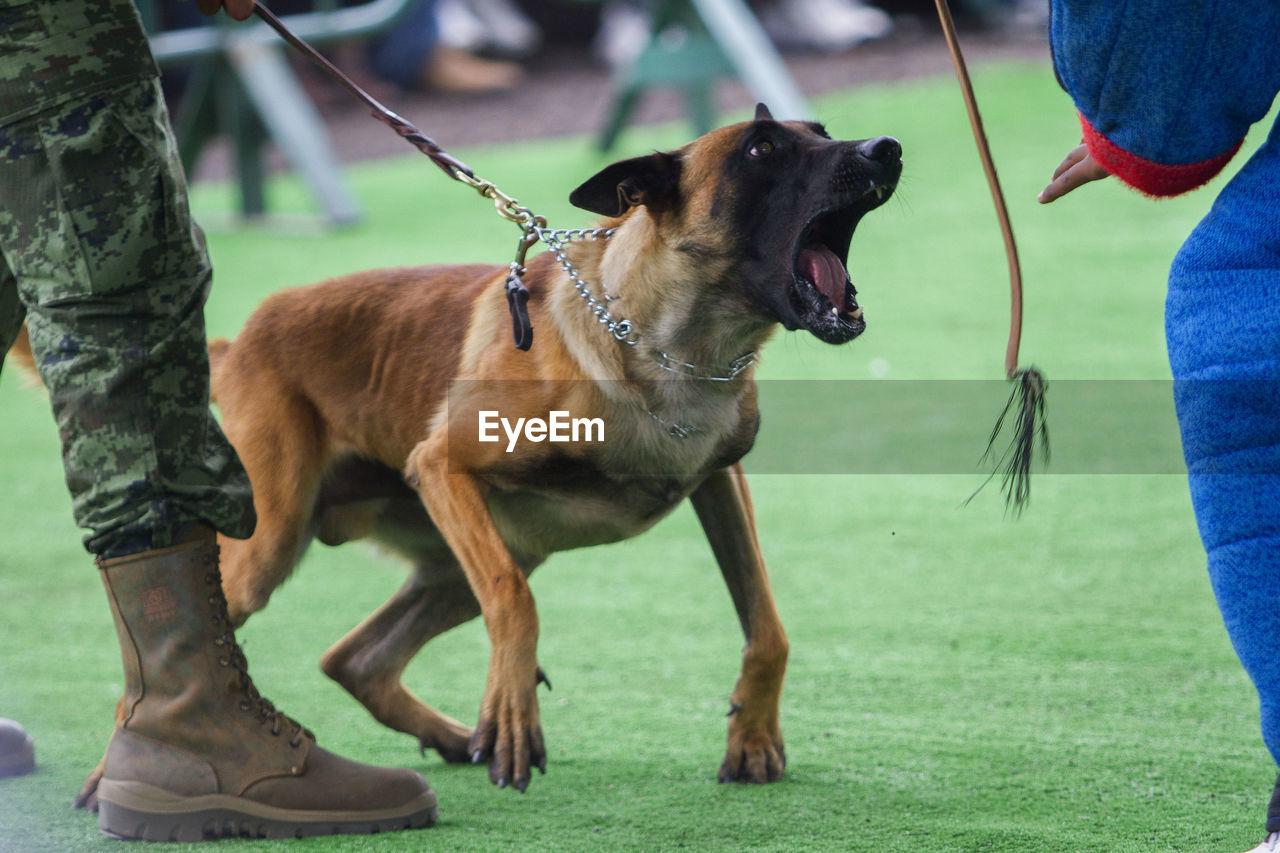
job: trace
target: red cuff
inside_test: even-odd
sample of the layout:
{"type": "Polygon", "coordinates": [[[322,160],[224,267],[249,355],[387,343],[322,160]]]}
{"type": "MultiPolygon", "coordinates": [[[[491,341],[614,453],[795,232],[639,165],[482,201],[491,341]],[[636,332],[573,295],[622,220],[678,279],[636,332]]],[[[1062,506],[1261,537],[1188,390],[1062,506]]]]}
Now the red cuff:
{"type": "Polygon", "coordinates": [[[1222,170],[1241,147],[1243,139],[1225,153],[1199,162],[1186,164],[1164,164],[1143,158],[1118,146],[1099,132],[1081,114],[1080,119],[1086,145],[1095,160],[1110,173],[1141,192],[1154,197],[1173,196],[1192,190],[1206,183],[1222,170]]]}

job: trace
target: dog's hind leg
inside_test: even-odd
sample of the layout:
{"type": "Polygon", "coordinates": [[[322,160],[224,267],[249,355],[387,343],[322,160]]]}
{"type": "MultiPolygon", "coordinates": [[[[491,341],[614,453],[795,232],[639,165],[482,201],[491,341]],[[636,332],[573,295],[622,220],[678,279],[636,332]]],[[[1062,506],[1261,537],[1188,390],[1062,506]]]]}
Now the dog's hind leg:
{"type": "Polygon", "coordinates": [[[218,398],[224,413],[224,428],[248,472],[252,484],[258,524],[248,540],[235,540],[219,536],[222,583],[234,627],[239,627],[248,617],[266,605],[272,593],[294,571],[313,535],[312,520],[321,478],[327,462],[325,441],[319,418],[309,401],[268,387],[264,384],[248,391],[258,398],[254,406],[235,398],[226,388],[218,398]],[[262,402],[264,393],[270,402],[262,402]]]}
{"type": "Polygon", "coordinates": [[[785,752],[778,719],[779,704],[789,646],[775,605],[756,534],[753,510],[742,467],[736,465],[713,473],[690,497],[729,588],[746,639],[739,678],[732,695],[726,755],[718,771],[718,780],[763,783],[779,779],[785,766],[785,752]]]}
{"type": "Polygon", "coordinates": [[[470,762],[468,746],[473,730],[427,705],[405,688],[400,678],[407,664],[429,639],[480,614],[480,608],[461,569],[454,564],[450,570],[437,563],[420,565],[396,594],[325,653],[321,663],[323,671],[349,691],[383,725],[416,736],[422,749],[433,748],[448,762],[470,762]]]}

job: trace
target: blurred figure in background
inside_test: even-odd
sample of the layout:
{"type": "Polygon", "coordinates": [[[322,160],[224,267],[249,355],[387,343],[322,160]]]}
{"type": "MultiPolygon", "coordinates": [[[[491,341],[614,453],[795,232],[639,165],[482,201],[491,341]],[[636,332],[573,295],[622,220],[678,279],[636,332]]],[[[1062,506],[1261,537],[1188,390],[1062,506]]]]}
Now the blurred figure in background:
{"type": "Polygon", "coordinates": [[[757,5],[756,12],[766,32],[779,49],[833,53],[848,51],[867,41],[886,37],[893,29],[893,21],[888,13],[861,0],[771,0],[757,5]]]}
{"type": "MultiPolygon", "coordinates": [[[[893,29],[893,20],[887,13],[860,0],[764,0],[749,4],[769,37],[780,50],[835,52],[847,51],[866,41],[886,37],[893,29]]],[[[600,27],[593,41],[592,50],[597,59],[613,69],[629,63],[646,44],[649,34],[649,9],[646,0],[610,0],[602,9],[600,27]]]]}
{"type": "Polygon", "coordinates": [[[438,0],[437,16],[443,41],[449,45],[478,55],[511,59],[524,59],[534,53],[542,44],[542,35],[537,25],[511,0],[438,0]]]}
{"type": "Polygon", "coordinates": [[[396,26],[371,41],[368,50],[369,68],[381,78],[406,90],[427,90],[466,95],[481,95],[507,91],[514,87],[524,75],[520,66],[511,62],[482,58],[472,48],[498,43],[513,54],[530,51],[537,45],[537,29],[519,27],[522,18],[502,17],[500,8],[496,13],[489,5],[500,0],[412,0],[411,8],[396,26]],[[499,25],[475,15],[474,8],[484,8],[499,25]],[[479,36],[488,32],[501,42],[482,42],[479,36]]]}
{"type": "MultiPolygon", "coordinates": [[[[470,50],[476,42],[466,25],[458,25],[458,10],[493,3],[503,0],[410,0],[409,7],[392,27],[369,38],[366,45],[365,62],[377,77],[407,91],[435,91],[463,95],[484,95],[510,90],[523,76],[522,68],[514,63],[483,58],[470,50]]],[[[167,30],[211,25],[190,0],[163,0],[160,6],[160,25],[167,30]]],[[[537,31],[515,33],[511,25],[497,25],[490,31],[501,34],[515,56],[520,45],[531,51],[537,45],[537,31]]],[[[312,12],[315,5],[309,0],[271,0],[266,4],[277,14],[288,15],[312,12]]],[[[164,81],[167,95],[181,90],[185,77],[184,69],[176,68],[166,72],[164,81]]],[[[356,5],[367,0],[346,0],[345,5],[356,5]]],[[[486,26],[473,18],[474,25],[482,29],[486,26]]]]}

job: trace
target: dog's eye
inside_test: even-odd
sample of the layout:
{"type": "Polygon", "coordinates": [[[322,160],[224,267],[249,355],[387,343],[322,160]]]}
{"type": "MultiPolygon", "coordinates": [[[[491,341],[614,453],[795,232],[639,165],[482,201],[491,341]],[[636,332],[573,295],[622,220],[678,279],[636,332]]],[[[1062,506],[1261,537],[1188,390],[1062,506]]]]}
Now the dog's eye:
{"type": "Polygon", "coordinates": [[[772,154],[775,150],[774,145],[770,142],[762,140],[752,145],[748,153],[753,157],[763,157],[772,154]]]}

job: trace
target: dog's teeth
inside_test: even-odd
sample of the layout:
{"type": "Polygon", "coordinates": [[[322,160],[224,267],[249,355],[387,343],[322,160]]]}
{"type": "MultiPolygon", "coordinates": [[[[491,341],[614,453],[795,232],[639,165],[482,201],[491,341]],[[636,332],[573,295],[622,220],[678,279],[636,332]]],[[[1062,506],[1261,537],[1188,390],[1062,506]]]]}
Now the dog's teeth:
{"type": "Polygon", "coordinates": [[[860,305],[852,312],[850,316],[855,319],[862,319],[863,315],[863,311],[860,305]]]}
{"type": "Polygon", "coordinates": [[[834,316],[838,317],[839,315],[838,309],[834,307],[832,307],[831,312],[832,316],[834,316]]]}

